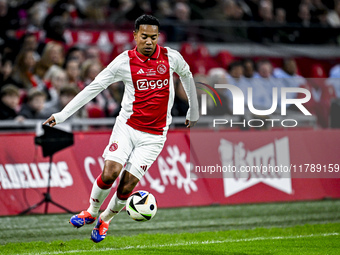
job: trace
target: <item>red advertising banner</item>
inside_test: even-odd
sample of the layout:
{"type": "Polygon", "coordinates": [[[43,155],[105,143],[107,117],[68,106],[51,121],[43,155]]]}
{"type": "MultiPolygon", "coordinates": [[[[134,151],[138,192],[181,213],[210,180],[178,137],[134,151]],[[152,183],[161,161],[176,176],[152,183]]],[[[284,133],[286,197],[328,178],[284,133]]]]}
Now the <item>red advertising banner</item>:
{"type": "MultiPolygon", "coordinates": [[[[228,204],[306,200],[329,198],[340,198],[340,174],[339,169],[340,159],[337,154],[340,150],[340,130],[255,131],[212,131],[198,129],[191,132],[185,131],[170,131],[163,150],[135,190],[147,190],[154,194],[160,207],[195,206],[215,204],[228,204]],[[248,168],[261,165],[266,166],[291,166],[290,172],[279,171],[275,172],[264,171],[258,172],[217,172],[218,167],[229,166],[248,168]],[[209,172],[204,172],[204,167],[211,166],[209,172]],[[215,166],[215,172],[209,173],[213,170],[215,166]]],[[[49,164],[49,159],[42,157],[41,147],[34,144],[35,134],[0,134],[0,215],[16,215],[41,200],[46,190],[49,164]]],[[[71,210],[76,212],[87,208],[92,183],[101,172],[104,162],[101,156],[110,136],[110,132],[76,132],[74,145],[56,153],[53,158],[51,184],[51,196],[54,201],[71,210]]],[[[50,203],[48,213],[64,212],[59,208],[50,203]]],[[[32,210],[32,213],[44,213],[44,205],[32,210]]],[[[110,198],[107,198],[102,208],[108,204],[110,198]]],[[[118,185],[114,184],[111,196],[118,185]]]]}

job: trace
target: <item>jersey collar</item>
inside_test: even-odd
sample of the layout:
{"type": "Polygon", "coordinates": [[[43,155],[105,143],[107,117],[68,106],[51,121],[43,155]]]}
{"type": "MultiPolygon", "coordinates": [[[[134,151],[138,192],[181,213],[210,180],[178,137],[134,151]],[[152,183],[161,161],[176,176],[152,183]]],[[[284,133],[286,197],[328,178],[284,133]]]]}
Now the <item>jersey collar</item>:
{"type": "Polygon", "coordinates": [[[149,59],[157,59],[159,57],[160,53],[160,47],[157,43],[156,48],[155,52],[152,54],[153,55],[149,57],[142,54],[137,51],[137,45],[134,49],[134,51],[137,57],[141,62],[145,62],[149,59]]]}

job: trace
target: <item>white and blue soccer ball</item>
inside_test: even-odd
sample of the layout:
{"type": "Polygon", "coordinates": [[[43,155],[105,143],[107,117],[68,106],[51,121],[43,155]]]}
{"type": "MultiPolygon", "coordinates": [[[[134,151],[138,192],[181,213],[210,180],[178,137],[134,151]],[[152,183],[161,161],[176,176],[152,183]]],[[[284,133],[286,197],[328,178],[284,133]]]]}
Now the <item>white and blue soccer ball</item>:
{"type": "Polygon", "coordinates": [[[126,204],[126,211],[129,216],[134,220],[139,221],[147,221],[152,219],[155,215],[157,211],[157,203],[155,198],[152,194],[147,191],[142,190],[140,191],[135,192],[127,199],[126,204]]]}

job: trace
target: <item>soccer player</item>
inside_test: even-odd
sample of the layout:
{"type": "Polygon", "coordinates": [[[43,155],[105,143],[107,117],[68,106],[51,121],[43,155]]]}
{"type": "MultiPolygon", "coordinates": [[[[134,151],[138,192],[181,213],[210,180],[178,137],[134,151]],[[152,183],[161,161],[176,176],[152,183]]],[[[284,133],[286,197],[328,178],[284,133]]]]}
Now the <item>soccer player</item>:
{"type": "Polygon", "coordinates": [[[188,128],[193,127],[196,123],[199,117],[198,105],[195,85],[188,65],[180,54],[176,51],[167,47],[162,47],[157,44],[159,35],[159,21],[151,15],[141,15],[135,22],[134,40],[136,41],[136,47],[132,50],[125,51],[114,59],[111,63],[60,112],[54,114],[43,123],[52,127],[64,121],[111,84],[122,80],[126,86],[122,102],[122,108],[116,120],[109,142],[103,153],[105,161],[103,172],[97,178],[93,185],[90,197],[90,205],[87,210],[71,217],[70,223],[78,228],[94,222],[98,216],[101,205],[109,193],[113,183],[122,171],[121,178],[116,191],[109,203],[108,207],[100,215],[96,225],[92,231],[91,238],[94,242],[100,242],[105,238],[110,222],[114,216],[124,208],[126,201],[139,181],[155,160],[161,151],[166,140],[166,134],[172,118],[170,114],[174,99],[173,73],[175,72],[179,75],[188,98],[189,106],[185,123],[188,128]]]}

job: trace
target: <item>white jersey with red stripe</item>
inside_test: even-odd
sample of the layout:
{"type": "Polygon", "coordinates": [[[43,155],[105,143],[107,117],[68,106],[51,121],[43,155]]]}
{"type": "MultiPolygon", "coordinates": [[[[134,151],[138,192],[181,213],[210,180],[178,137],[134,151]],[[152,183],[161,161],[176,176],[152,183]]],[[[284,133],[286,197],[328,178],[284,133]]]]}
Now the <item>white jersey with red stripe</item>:
{"type": "Polygon", "coordinates": [[[124,52],[117,57],[80,93],[59,113],[53,114],[57,124],[63,122],[76,111],[113,83],[121,81],[125,84],[125,89],[122,102],[122,108],[119,115],[125,120],[128,125],[137,130],[153,134],[161,135],[166,133],[171,122],[171,109],[173,105],[174,97],[173,72],[177,73],[180,77],[189,101],[189,107],[187,119],[193,121],[197,121],[199,116],[198,111],[198,105],[196,91],[193,79],[188,65],[180,54],[175,50],[157,45],[154,54],[149,57],[141,54],[135,49],[124,52]]]}

